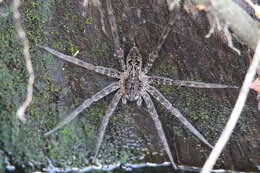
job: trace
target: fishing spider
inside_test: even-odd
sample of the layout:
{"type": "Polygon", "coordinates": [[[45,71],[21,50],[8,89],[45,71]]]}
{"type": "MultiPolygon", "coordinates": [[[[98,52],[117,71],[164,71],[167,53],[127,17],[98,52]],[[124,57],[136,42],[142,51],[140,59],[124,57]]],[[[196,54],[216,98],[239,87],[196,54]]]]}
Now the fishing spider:
{"type": "Polygon", "coordinates": [[[114,55],[119,59],[123,72],[119,72],[118,70],[101,66],[96,66],[73,57],[63,54],[48,47],[37,45],[40,47],[60,58],[71,63],[78,65],[87,69],[109,77],[119,79],[117,82],[114,82],[95,94],[91,97],[87,99],[61,122],[56,127],[45,134],[46,136],[61,128],[70,122],[86,108],[90,107],[92,103],[96,102],[116,90],[116,92],[107,110],[106,111],[99,130],[99,134],[95,151],[94,162],[99,151],[109,119],[115,110],[120,100],[125,104],[129,101],[136,101],[138,106],[141,106],[143,99],[153,120],[161,141],[174,169],[178,169],[174,161],[164,132],[156,110],[153,103],[151,96],[153,97],[175,116],[196,136],[209,147],[212,148],[212,146],[203,136],[199,131],[195,129],[189,121],[183,116],[181,112],[170,103],[152,84],[160,84],[178,86],[183,86],[199,88],[233,88],[233,86],[218,84],[214,84],[199,82],[174,80],[169,78],[158,76],[148,76],[147,73],[151,68],[169,34],[174,23],[174,20],[180,8],[179,0],[175,2],[174,9],[170,11],[168,24],[164,27],[157,44],[149,55],[147,64],[143,64],[142,57],[138,48],[135,44],[128,53],[126,59],[124,59],[124,52],[120,45],[119,36],[112,7],[111,0],[106,0],[107,11],[113,39],[116,50],[114,55]]]}

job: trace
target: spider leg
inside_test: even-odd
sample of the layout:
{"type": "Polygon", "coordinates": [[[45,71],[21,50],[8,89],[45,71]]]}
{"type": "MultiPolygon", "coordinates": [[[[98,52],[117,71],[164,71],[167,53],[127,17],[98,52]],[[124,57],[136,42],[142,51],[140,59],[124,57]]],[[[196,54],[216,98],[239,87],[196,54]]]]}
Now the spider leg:
{"type": "Polygon", "coordinates": [[[99,130],[99,135],[97,141],[95,152],[95,155],[93,161],[95,162],[97,156],[100,149],[101,143],[102,143],[106,128],[110,118],[114,111],[115,111],[116,107],[118,104],[122,96],[122,91],[120,90],[118,91],[117,91],[110,104],[108,108],[102,121],[101,126],[99,130]]]}
{"type": "Polygon", "coordinates": [[[69,56],[57,51],[46,46],[36,45],[39,47],[46,50],[47,51],[56,56],[64,60],[69,62],[80,66],[92,71],[94,71],[103,75],[105,75],[109,77],[116,78],[120,78],[121,72],[117,71],[116,69],[92,65],[94,64],[87,63],[79,59],[75,58],[71,56],[69,56]]]}
{"type": "Polygon", "coordinates": [[[210,83],[199,82],[189,81],[175,80],[170,78],[158,76],[150,76],[149,79],[150,84],[162,84],[167,85],[182,86],[198,88],[239,88],[236,86],[220,84],[210,83]]]}
{"type": "Polygon", "coordinates": [[[165,26],[159,39],[157,42],[157,45],[152,49],[153,51],[149,54],[148,61],[145,66],[144,68],[144,72],[147,73],[151,68],[155,60],[156,58],[157,60],[160,51],[168,36],[172,29],[172,27],[173,25],[178,12],[179,12],[180,8],[180,2],[177,0],[175,0],[173,7],[173,8],[170,12],[169,20],[167,25],[165,26]]]}
{"type": "Polygon", "coordinates": [[[124,59],[124,52],[120,45],[120,41],[118,31],[114,14],[113,9],[111,2],[111,0],[106,0],[106,4],[107,8],[109,21],[111,29],[113,39],[116,51],[115,49],[115,56],[118,58],[121,65],[123,72],[126,68],[126,65],[124,59]]]}
{"type": "Polygon", "coordinates": [[[61,122],[53,129],[48,132],[44,134],[46,136],[56,131],[61,128],[65,125],[67,124],[75,118],[77,118],[75,117],[86,108],[90,106],[93,103],[99,100],[107,95],[111,93],[119,88],[119,83],[117,82],[115,82],[111,84],[104,88],[88,99],[87,99],[78,107],[71,113],[61,122]]]}
{"type": "Polygon", "coordinates": [[[181,121],[186,127],[187,128],[196,136],[203,142],[211,148],[213,148],[213,147],[203,136],[197,129],[193,127],[191,123],[187,120],[177,108],[173,107],[171,103],[154,87],[150,86],[147,86],[147,91],[169,111],[181,121]]]}
{"type": "Polygon", "coordinates": [[[163,130],[162,125],[158,117],[158,115],[155,108],[151,98],[147,92],[143,92],[142,95],[143,98],[147,106],[148,110],[149,113],[154,121],[156,128],[158,132],[160,138],[162,142],[166,152],[169,158],[174,169],[177,169],[177,167],[173,159],[172,154],[169,147],[165,134],[163,130]]]}

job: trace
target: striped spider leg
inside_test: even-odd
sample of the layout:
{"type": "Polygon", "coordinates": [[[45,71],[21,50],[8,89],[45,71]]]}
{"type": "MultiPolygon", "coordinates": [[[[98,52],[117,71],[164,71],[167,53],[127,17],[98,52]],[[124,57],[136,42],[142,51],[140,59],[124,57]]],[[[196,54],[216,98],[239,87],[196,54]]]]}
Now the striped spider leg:
{"type": "Polygon", "coordinates": [[[154,87],[152,86],[147,86],[146,89],[149,94],[150,94],[161,104],[169,111],[181,121],[189,130],[203,142],[211,148],[213,148],[213,146],[205,139],[201,133],[196,130],[192,125],[181,113],[177,108],[173,107],[171,103],[154,87]]]}
{"type": "Polygon", "coordinates": [[[119,83],[117,82],[115,82],[111,84],[104,88],[88,99],[87,99],[78,107],[71,113],[61,122],[54,128],[48,132],[44,134],[46,136],[51,134],[64,126],[70,122],[80,114],[83,110],[87,108],[93,103],[101,99],[109,94],[113,92],[119,88],[119,83]]]}
{"type": "Polygon", "coordinates": [[[96,66],[92,64],[88,63],[85,62],[81,60],[68,55],[66,55],[62,53],[48,47],[47,46],[37,45],[39,47],[46,50],[47,51],[56,56],[66,61],[74,64],[85,68],[91,71],[94,71],[100,74],[105,75],[112,78],[117,78],[119,79],[121,74],[122,73],[117,70],[112,68],[109,68],[101,66],[96,66]]]}
{"type": "Polygon", "coordinates": [[[101,123],[101,126],[99,130],[99,134],[96,145],[95,154],[93,161],[94,163],[95,161],[101,146],[106,129],[108,123],[110,118],[115,110],[123,94],[124,93],[120,90],[118,91],[117,91],[110,104],[101,123]]]}
{"type": "Polygon", "coordinates": [[[179,0],[175,0],[175,1],[169,15],[168,23],[163,29],[162,33],[159,38],[156,45],[152,50],[148,57],[148,61],[145,66],[144,69],[145,74],[149,72],[149,71],[153,65],[154,61],[158,58],[159,54],[160,51],[172,29],[174,23],[177,15],[180,9],[180,2],[179,0]]]}
{"type": "Polygon", "coordinates": [[[168,85],[179,86],[183,86],[197,88],[239,88],[236,86],[228,85],[212,83],[197,82],[193,81],[189,81],[175,80],[170,78],[159,76],[149,76],[149,80],[150,84],[159,84],[168,85]]]}
{"type": "Polygon", "coordinates": [[[144,100],[148,109],[148,111],[152,118],[155,124],[155,126],[158,132],[158,134],[161,140],[167,154],[169,158],[174,169],[177,169],[177,167],[173,159],[172,154],[170,150],[170,148],[167,141],[166,136],[163,130],[162,125],[159,119],[158,115],[151,98],[149,94],[145,91],[142,92],[142,97],[144,100]]]}
{"type": "MultiPolygon", "coordinates": [[[[102,66],[96,66],[92,64],[88,63],[85,62],[79,59],[69,56],[50,48],[46,46],[36,45],[39,47],[44,49],[54,55],[64,60],[74,64],[78,65],[87,69],[91,71],[94,71],[100,74],[105,75],[109,77],[116,78],[120,78],[121,74],[122,73],[116,70],[116,69],[104,67],[102,66]]],[[[53,129],[46,133],[45,132],[45,136],[46,136],[56,131],[64,126],[74,119],[78,114],[88,107],[93,103],[99,100],[105,96],[111,93],[120,87],[118,83],[112,83],[112,84],[106,87],[102,90],[97,93],[90,98],[86,100],[77,108],[71,113],[61,122],[53,129]]]]}

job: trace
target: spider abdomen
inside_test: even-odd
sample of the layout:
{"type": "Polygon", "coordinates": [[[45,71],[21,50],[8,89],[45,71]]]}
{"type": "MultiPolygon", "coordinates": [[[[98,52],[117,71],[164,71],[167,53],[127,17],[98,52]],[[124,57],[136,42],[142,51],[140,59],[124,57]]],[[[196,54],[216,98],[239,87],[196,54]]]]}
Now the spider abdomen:
{"type": "Polygon", "coordinates": [[[124,80],[124,86],[126,97],[129,101],[133,101],[138,99],[140,97],[140,93],[143,88],[143,82],[139,80],[138,76],[130,76],[130,77],[124,80]]]}

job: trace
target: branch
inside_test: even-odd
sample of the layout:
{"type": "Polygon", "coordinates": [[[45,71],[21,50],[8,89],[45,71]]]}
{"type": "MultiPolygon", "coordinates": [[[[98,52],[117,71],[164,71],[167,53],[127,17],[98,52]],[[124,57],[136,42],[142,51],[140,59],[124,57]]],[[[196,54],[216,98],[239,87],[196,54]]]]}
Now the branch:
{"type": "Polygon", "coordinates": [[[34,74],[32,65],[31,58],[29,51],[29,42],[27,38],[26,34],[22,27],[20,19],[20,14],[18,8],[20,7],[21,3],[21,1],[19,0],[13,0],[13,15],[17,32],[22,41],[23,47],[23,52],[26,63],[27,70],[29,74],[29,77],[27,87],[27,95],[26,99],[23,104],[19,107],[16,114],[21,121],[24,122],[26,121],[25,116],[25,111],[26,109],[30,104],[32,100],[33,92],[34,74]]]}
{"type": "Polygon", "coordinates": [[[248,93],[250,89],[250,86],[255,76],[257,67],[260,61],[260,39],[259,39],[256,50],[255,49],[255,54],[249,68],[244,81],[241,89],[236,103],[229,119],[222,133],[210,155],[204,165],[202,169],[202,173],[209,173],[210,171],[213,167],[216,161],[223,149],[230,137],[232,133],[239,118],[247,98],[248,93]]]}

